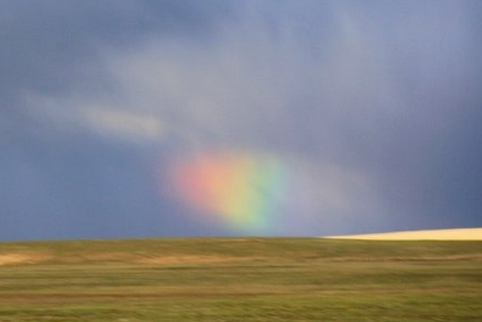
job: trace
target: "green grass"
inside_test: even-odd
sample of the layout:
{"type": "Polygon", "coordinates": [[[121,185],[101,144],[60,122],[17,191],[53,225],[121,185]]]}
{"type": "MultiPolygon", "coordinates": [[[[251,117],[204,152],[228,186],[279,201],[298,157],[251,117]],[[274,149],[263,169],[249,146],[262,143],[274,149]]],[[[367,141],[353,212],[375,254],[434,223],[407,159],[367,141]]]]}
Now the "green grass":
{"type": "Polygon", "coordinates": [[[482,242],[394,242],[311,239],[251,238],[246,239],[226,238],[195,238],[191,239],[165,239],[0,243],[0,321],[121,321],[125,322],[146,321],[224,321],[228,322],[263,321],[378,321],[382,322],[409,321],[419,322],[426,321],[457,322],[482,321],[482,242]]]}

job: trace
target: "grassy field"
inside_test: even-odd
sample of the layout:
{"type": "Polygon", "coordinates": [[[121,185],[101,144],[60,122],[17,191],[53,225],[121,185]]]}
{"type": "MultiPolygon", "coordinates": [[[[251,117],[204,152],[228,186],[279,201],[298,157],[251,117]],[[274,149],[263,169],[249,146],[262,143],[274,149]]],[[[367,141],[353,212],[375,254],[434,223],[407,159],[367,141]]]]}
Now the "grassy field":
{"type": "Polygon", "coordinates": [[[398,242],[333,240],[317,239],[198,238],[194,239],[166,239],[9,243],[0,243],[0,321],[121,321],[125,322],[144,321],[207,321],[211,322],[282,321],[384,321],[433,321],[454,322],[482,321],[482,242],[398,242]]]}

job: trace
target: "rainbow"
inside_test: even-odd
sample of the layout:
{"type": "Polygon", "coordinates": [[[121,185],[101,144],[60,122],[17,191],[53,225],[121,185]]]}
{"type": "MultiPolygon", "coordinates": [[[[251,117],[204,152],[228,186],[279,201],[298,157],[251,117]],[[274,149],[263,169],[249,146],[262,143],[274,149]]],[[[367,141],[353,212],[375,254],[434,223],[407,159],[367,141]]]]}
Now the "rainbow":
{"type": "Polygon", "coordinates": [[[276,216],[280,213],[289,194],[289,179],[287,166],[271,155],[254,155],[236,152],[197,156],[177,162],[170,169],[170,176],[176,196],[181,202],[197,212],[204,214],[216,220],[221,220],[224,225],[241,232],[269,232],[276,220],[276,216]]]}

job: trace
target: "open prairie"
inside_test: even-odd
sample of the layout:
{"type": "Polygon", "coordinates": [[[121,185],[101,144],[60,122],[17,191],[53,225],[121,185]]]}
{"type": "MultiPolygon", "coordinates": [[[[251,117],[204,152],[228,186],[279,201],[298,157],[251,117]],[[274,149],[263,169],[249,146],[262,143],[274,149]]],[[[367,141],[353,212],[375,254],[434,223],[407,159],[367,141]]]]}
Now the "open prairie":
{"type": "Polygon", "coordinates": [[[438,321],[457,322],[482,321],[482,241],[367,241],[314,238],[192,238],[178,239],[109,240],[0,243],[0,321],[63,321],[121,321],[125,322],[154,321],[210,321],[242,322],[249,321],[328,321],[353,322],[438,321]]]}

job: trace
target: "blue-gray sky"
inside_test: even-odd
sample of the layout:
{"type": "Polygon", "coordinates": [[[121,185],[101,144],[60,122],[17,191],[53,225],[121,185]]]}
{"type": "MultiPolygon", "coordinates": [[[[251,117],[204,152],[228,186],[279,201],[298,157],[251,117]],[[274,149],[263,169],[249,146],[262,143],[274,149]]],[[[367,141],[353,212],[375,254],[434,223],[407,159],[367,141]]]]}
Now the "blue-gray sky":
{"type": "Polygon", "coordinates": [[[0,240],[35,239],[223,235],[332,235],[392,230],[482,226],[482,18],[482,3],[478,0],[417,0],[397,1],[367,0],[301,1],[145,0],[101,1],[51,0],[0,0],[0,240]],[[294,177],[298,208],[290,206],[263,231],[239,230],[184,204],[182,199],[173,196],[169,172],[174,162],[195,155],[220,155],[236,151],[254,157],[267,154],[285,164],[290,177],[294,177]]]}

